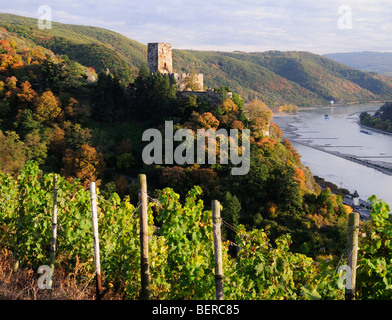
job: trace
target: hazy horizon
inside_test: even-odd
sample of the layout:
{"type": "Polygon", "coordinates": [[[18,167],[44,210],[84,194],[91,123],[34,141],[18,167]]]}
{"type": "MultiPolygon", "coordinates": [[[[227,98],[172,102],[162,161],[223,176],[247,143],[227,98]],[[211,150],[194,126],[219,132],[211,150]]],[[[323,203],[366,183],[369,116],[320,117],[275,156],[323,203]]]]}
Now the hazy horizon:
{"type": "Polygon", "coordinates": [[[169,42],[177,49],[213,51],[241,51],[245,52],[284,51],[306,51],[318,54],[364,52],[362,51],[385,52],[392,52],[389,33],[392,28],[392,9],[387,0],[347,0],[343,2],[339,0],[323,0],[316,2],[308,0],[282,0],[273,2],[262,0],[226,1],[218,0],[213,2],[202,0],[196,3],[190,3],[177,0],[168,0],[164,3],[156,0],[149,0],[141,2],[120,0],[96,1],[80,1],[50,0],[44,3],[36,0],[18,0],[1,4],[0,12],[38,18],[43,15],[37,11],[39,7],[45,4],[50,8],[53,21],[61,23],[93,26],[111,30],[144,44],[151,42],[169,42]]]}

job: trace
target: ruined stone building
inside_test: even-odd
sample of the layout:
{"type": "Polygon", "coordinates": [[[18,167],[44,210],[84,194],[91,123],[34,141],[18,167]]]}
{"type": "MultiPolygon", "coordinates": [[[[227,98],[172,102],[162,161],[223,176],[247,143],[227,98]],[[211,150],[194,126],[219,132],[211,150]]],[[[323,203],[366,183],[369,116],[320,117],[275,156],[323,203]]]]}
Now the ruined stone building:
{"type": "Polygon", "coordinates": [[[204,92],[203,74],[197,74],[177,73],[173,72],[172,48],[170,43],[148,43],[148,67],[151,74],[153,74],[159,71],[162,74],[167,74],[175,79],[177,83],[179,91],[189,91],[204,92]]]}

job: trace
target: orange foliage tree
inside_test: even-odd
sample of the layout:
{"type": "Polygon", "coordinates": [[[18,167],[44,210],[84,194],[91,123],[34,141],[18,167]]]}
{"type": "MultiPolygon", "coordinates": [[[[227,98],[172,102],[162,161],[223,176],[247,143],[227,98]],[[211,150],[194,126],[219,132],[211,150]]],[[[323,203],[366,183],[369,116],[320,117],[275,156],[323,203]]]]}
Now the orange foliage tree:
{"type": "Polygon", "coordinates": [[[219,119],[222,127],[227,128],[227,129],[231,128],[234,122],[237,121],[237,116],[239,112],[239,109],[237,105],[230,99],[226,99],[221,103],[219,107],[219,111],[221,112],[219,119]]]}
{"type": "Polygon", "coordinates": [[[36,105],[35,116],[36,120],[42,122],[51,123],[59,116],[62,111],[59,99],[50,91],[45,91],[41,96],[36,99],[36,105]]]}
{"type": "Polygon", "coordinates": [[[25,81],[18,86],[18,81],[16,77],[12,76],[7,78],[5,84],[3,84],[3,88],[4,96],[9,104],[18,110],[22,110],[28,108],[32,108],[35,101],[38,96],[34,89],[33,90],[29,81],[25,81]]]}
{"type": "Polygon", "coordinates": [[[56,124],[55,123],[53,131],[51,133],[50,138],[49,149],[51,152],[56,158],[61,160],[63,158],[65,151],[67,147],[67,143],[65,137],[65,131],[56,124]]]}
{"type": "Polygon", "coordinates": [[[223,115],[224,114],[229,114],[231,113],[236,115],[237,113],[238,115],[239,110],[238,106],[234,103],[234,101],[230,99],[226,99],[220,104],[219,108],[223,115]]]}
{"type": "Polygon", "coordinates": [[[102,181],[98,179],[100,174],[104,171],[105,167],[105,163],[102,154],[96,151],[96,149],[86,144],[84,144],[75,151],[71,149],[67,149],[64,156],[63,160],[64,166],[60,173],[69,178],[75,177],[81,180],[85,188],[89,187],[89,181],[95,181],[98,187],[102,181]]]}
{"type": "Polygon", "coordinates": [[[250,121],[250,127],[252,135],[256,138],[259,138],[263,136],[263,131],[267,129],[272,119],[272,112],[265,103],[260,100],[256,99],[249,103],[244,106],[244,111],[246,115],[250,121]]]}
{"type": "Polygon", "coordinates": [[[208,129],[212,128],[213,129],[217,129],[219,125],[219,121],[215,118],[211,112],[206,112],[198,116],[197,120],[197,124],[202,127],[200,128],[208,129]]]}
{"type": "Polygon", "coordinates": [[[13,57],[7,54],[0,54],[0,72],[4,72],[8,70],[8,68],[12,65],[14,61],[13,57]]]}
{"type": "Polygon", "coordinates": [[[14,89],[19,106],[20,104],[24,106],[24,107],[28,107],[31,106],[37,97],[38,96],[36,92],[32,89],[31,85],[27,80],[20,85],[20,88],[16,88],[14,89]]]}

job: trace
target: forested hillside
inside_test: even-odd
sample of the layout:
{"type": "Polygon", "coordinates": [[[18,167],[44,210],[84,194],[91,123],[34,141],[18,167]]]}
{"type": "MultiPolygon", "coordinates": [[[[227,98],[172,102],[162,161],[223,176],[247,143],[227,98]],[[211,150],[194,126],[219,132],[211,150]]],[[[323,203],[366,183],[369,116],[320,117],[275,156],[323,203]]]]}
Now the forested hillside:
{"type": "Polygon", "coordinates": [[[372,115],[366,112],[362,112],[360,116],[360,123],[363,125],[370,127],[387,132],[392,133],[392,103],[388,102],[381,106],[379,110],[378,110],[372,115]]]}
{"type": "Polygon", "coordinates": [[[218,106],[214,106],[209,99],[190,95],[183,97],[177,95],[177,86],[166,76],[159,74],[151,76],[146,67],[142,67],[133,83],[126,85],[110,72],[100,72],[97,76],[92,68],[84,67],[65,56],[58,56],[26,39],[14,36],[2,30],[0,80],[1,108],[0,137],[1,141],[0,170],[16,177],[27,161],[36,161],[45,172],[58,172],[70,180],[78,178],[86,188],[90,181],[96,181],[103,193],[109,194],[114,191],[123,196],[130,195],[134,201],[137,197],[133,178],[142,171],[148,174],[152,190],[171,187],[183,196],[195,185],[202,186],[204,200],[218,199],[231,208],[223,213],[230,222],[243,223],[250,227],[268,227],[269,232],[274,238],[286,232],[293,232],[294,249],[316,255],[319,248],[327,246],[330,252],[338,250],[340,241],[329,234],[328,228],[339,228],[340,219],[345,219],[345,210],[339,197],[320,190],[309,171],[301,162],[300,157],[288,140],[283,141],[280,129],[271,122],[272,113],[263,101],[255,100],[244,107],[244,102],[236,92],[230,100],[226,98],[227,87],[220,88],[220,101],[218,106]],[[249,128],[251,132],[250,174],[235,177],[230,174],[231,165],[144,165],[141,155],[144,146],[141,137],[144,130],[151,128],[163,129],[164,120],[173,120],[176,129],[189,128],[196,132],[197,128],[214,129],[249,128]],[[266,126],[270,126],[268,137],[263,134],[266,126]],[[245,107],[251,120],[245,115],[245,107]],[[330,226],[320,229],[320,225],[330,226]]]}
{"type": "MultiPolygon", "coordinates": [[[[392,99],[392,83],[390,78],[371,73],[359,71],[323,57],[306,52],[283,52],[273,51],[258,53],[197,51],[191,50],[173,50],[173,61],[175,70],[188,72],[194,70],[204,74],[205,85],[212,88],[226,85],[238,93],[247,101],[258,98],[271,106],[276,106],[287,103],[295,104],[299,106],[324,105],[333,100],[338,103],[378,101],[392,99]]],[[[117,33],[100,28],[52,23],[52,29],[39,30],[35,19],[6,14],[0,14],[0,27],[29,39],[51,50],[57,54],[65,54],[70,58],[88,67],[92,67],[98,72],[107,68],[125,82],[131,81],[137,73],[142,63],[146,61],[146,45],[129,39],[117,33]]],[[[165,38],[159,40],[165,43],[165,38]]]]}
{"type": "MultiPolygon", "coordinates": [[[[106,284],[109,290],[126,298],[136,299],[139,295],[137,225],[135,218],[129,225],[138,201],[137,175],[144,172],[148,178],[148,195],[158,200],[150,202],[149,213],[152,251],[152,293],[156,299],[211,299],[212,260],[210,206],[211,200],[219,200],[222,205],[222,218],[230,227],[223,232],[228,297],[234,299],[291,298],[340,298],[343,292],[331,281],[339,276],[334,272],[347,244],[347,216],[351,209],[342,204],[342,196],[320,187],[289,141],[283,140],[281,130],[274,122],[268,101],[279,95],[282,100],[294,87],[314,97],[315,93],[296,83],[268,70],[263,64],[239,60],[226,54],[211,54],[213,59],[222,59],[231,66],[216,88],[216,102],[206,95],[178,94],[176,82],[168,76],[158,73],[151,75],[143,63],[136,67],[120,55],[126,56],[145,48],[131,42],[118,44],[113,33],[94,28],[71,26],[45,31],[13,21],[16,17],[5,15],[0,33],[0,243],[4,262],[17,258],[23,268],[34,268],[48,260],[49,245],[51,180],[54,173],[59,174],[59,238],[61,242],[58,264],[69,274],[75,275],[75,281],[86,281],[85,277],[76,278],[78,267],[91,272],[90,212],[88,186],[91,181],[97,182],[100,204],[103,252],[107,253],[114,248],[104,267],[106,284]],[[250,130],[250,169],[247,175],[231,175],[232,164],[156,164],[146,165],[141,156],[146,143],[141,140],[144,130],[154,128],[163,133],[166,120],[174,121],[174,129],[250,130]],[[251,70],[259,70],[270,94],[266,100],[256,99],[245,101],[234,87],[227,87],[241,77],[245,82],[243,64],[251,70]],[[123,236],[117,243],[113,236],[123,229],[123,236]],[[223,82],[230,73],[234,80],[223,82]]],[[[365,241],[362,294],[366,297],[390,297],[390,284],[384,273],[377,273],[383,262],[373,260],[372,252],[379,255],[390,250],[390,242],[386,242],[390,228],[384,204],[375,202],[374,226],[386,226],[383,230],[368,228],[371,239],[380,238],[380,245],[375,248],[365,241]],[[369,278],[377,284],[373,293],[368,282],[369,278]]],[[[0,299],[8,290],[2,291],[5,280],[0,277],[0,299]]],[[[207,60],[208,53],[194,53],[193,57],[201,56],[200,61],[207,60]]],[[[217,140],[216,156],[219,160],[221,140],[217,140]]],[[[190,59],[185,68],[198,69],[190,59]]],[[[216,64],[216,70],[226,70],[227,65],[216,64]]],[[[190,52],[180,51],[184,59],[190,52]]],[[[385,265],[381,272],[391,269],[385,265]]],[[[303,59],[295,56],[289,59],[303,59]]]]}
{"type": "Polygon", "coordinates": [[[356,69],[369,72],[374,72],[383,75],[388,76],[392,76],[392,52],[379,52],[365,51],[363,52],[335,53],[325,54],[325,57],[344,64],[356,69]]]}

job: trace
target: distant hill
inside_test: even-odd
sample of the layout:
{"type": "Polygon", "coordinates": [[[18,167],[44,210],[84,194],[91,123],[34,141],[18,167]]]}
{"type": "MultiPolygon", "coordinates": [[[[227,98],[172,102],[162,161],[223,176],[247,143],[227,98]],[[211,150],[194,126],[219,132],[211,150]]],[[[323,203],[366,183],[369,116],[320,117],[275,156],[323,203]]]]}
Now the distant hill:
{"type": "Polygon", "coordinates": [[[56,54],[67,55],[70,59],[88,67],[92,67],[98,72],[102,69],[109,68],[111,71],[116,73],[122,78],[129,81],[133,78],[141,64],[145,61],[146,51],[146,46],[138,42],[131,40],[120,34],[101,28],[57,23],[52,21],[52,29],[39,29],[37,23],[37,19],[8,14],[0,14],[0,27],[4,28],[8,31],[33,41],[37,44],[51,50],[56,54]]]}
{"type": "Polygon", "coordinates": [[[366,51],[364,52],[338,53],[325,54],[324,57],[331,59],[349,66],[363,71],[374,72],[381,74],[381,75],[392,76],[392,52],[376,52],[366,51]]]}
{"type": "MultiPolygon", "coordinates": [[[[314,95],[324,103],[330,100],[336,101],[340,103],[355,102],[362,102],[382,99],[391,99],[392,79],[375,74],[368,73],[357,70],[321,56],[307,52],[292,52],[268,51],[269,52],[251,53],[222,53],[223,55],[264,67],[274,74],[301,87],[305,92],[294,89],[286,92],[286,96],[290,94],[298,94],[302,99],[306,98],[311,99],[314,95]]],[[[280,92],[279,84],[275,82],[275,88],[280,92]]]]}
{"type": "MultiPolygon", "coordinates": [[[[392,100],[392,79],[378,74],[360,71],[322,56],[306,52],[285,52],[273,51],[252,53],[181,50],[173,50],[174,70],[188,72],[192,70],[203,73],[205,86],[214,87],[228,86],[248,101],[257,97],[271,106],[289,103],[301,106],[324,105],[331,99],[339,103],[353,103],[392,100]]],[[[7,14],[0,14],[0,27],[32,41],[58,54],[65,54],[71,59],[87,67],[92,67],[98,72],[107,68],[125,82],[132,81],[141,65],[146,62],[146,45],[140,43],[115,32],[100,28],[56,23],[52,22],[52,29],[39,30],[36,19],[7,14]]]]}

